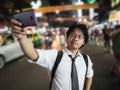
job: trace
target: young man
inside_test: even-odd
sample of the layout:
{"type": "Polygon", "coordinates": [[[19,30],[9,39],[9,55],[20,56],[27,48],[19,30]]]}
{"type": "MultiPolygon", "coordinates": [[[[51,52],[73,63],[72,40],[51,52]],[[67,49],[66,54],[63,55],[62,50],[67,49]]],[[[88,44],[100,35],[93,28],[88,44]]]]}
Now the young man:
{"type": "MultiPolygon", "coordinates": [[[[63,54],[61,61],[59,64],[55,73],[55,77],[53,78],[52,83],[51,90],[90,90],[91,87],[93,74],[92,63],[88,55],[87,54],[88,62],[88,67],[86,67],[86,64],[84,59],[81,53],[80,52],[80,48],[84,46],[88,41],[88,32],[86,26],[82,24],[75,24],[70,27],[69,28],[66,34],[66,37],[67,47],[62,50],[63,54]],[[75,82],[72,78],[74,77],[73,73],[74,75],[76,72],[72,73],[72,72],[76,70],[77,70],[77,72],[76,76],[75,76],[77,79],[75,82]],[[73,71],[73,66],[75,67],[76,65],[76,69],[74,70],[73,71]],[[73,58],[75,58],[74,63],[73,60],[72,62],[73,58]],[[74,86],[74,85],[78,85],[79,86],[74,86]],[[87,73],[86,71],[87,68],[87,73]],[[75,89],[76,88],[78,89],[75,89]]],[[[45,50],[35,49],[33,46],[32,42],[28,39],[26,35],[26,31],[27,27],[23,28],[21,28],[22,23],[19,22],[14,19],[11,19],[11,26],[13,35],[17,37],[15,38],[18,38],[18,40],[25,55],[28,57],[29,61],[31,61],[48,69],[48,72],[50,76],[57,56],[58,51],[54,49],[50,50],[45,50]]]]}

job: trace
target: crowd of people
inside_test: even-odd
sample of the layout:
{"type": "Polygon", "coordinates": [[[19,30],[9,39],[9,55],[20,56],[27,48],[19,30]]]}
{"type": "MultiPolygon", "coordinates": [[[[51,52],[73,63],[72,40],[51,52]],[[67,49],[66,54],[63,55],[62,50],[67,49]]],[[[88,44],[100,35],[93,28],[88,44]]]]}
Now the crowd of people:
{"type": "Polygon", "coordinates": [[[96,46],[102,45],[104,48],[104,50],[105,52],[110,54],[114,56],[116,60],[115,61],[113,64],[112,69],[111,73],[112,71],[112,73],[120,76],[120,25],[118,24],[114,26],[115,25],[107,24],[109,25],[104,25],[104,26],[103,28],[97,27],[93,29],[93,27],[91,31],[91,28],[89,32],[90,37],[90,41],[94,41],[96,46]]]}
{"type": "Polygon", "coordinates": [[[65,35],[66,30],[64,29],[56,30],[55,28],[53,31],[49,30],[48,30],[42,35],[41,36],[41,40],[42,38],[41,44],[39,48],[46,49],[55,49],[60,50],[66,46],[66,42],[65,35]]]}

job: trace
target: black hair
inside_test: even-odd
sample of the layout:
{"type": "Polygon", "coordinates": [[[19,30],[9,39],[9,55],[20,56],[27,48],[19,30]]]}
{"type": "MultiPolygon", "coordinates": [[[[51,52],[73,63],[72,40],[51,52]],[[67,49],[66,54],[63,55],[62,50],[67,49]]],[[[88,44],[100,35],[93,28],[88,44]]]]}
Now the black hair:
{"type": "Polygon", "coordinates": [[[66,33],[67,37],[68,37],[71,32],[72,32],[77,28],[83,33],[84,37],[85,45],[89,40],[88,29],[86,25],[84,24],[74,23],[76,24],[71,25],[69,28],[66,33]]]}

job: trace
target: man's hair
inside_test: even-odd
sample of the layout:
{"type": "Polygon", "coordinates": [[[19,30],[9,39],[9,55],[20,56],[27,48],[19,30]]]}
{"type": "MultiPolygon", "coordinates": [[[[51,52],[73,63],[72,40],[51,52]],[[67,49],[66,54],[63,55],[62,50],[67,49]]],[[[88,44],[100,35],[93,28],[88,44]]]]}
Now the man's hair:
{"type": "Polygon", "coordinates": [[[87,26],[84,24],[74,23],[76,24],[71,25],[67,31],[66,33],[67,37],[68,37],[70,33],[74,31],[74,30],[78,28],[83,34],[84,36],[85,44],[88,42],[89,38],[87,26]]]}

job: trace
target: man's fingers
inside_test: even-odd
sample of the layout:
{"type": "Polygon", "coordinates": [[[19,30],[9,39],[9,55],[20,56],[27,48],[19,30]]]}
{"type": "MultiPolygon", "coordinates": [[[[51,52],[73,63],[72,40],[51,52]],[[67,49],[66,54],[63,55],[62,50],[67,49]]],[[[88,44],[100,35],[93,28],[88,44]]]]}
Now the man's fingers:
{"type": "Polygon", "coordinates": [[[17,26],[12,27],[16,30],[21,31],[22,31],[22,28],[17,26]]]}
{"type": "Polygon", "coordinates": [[[20,10],[15,10],[14,13],[20,13],[20,10]]]}
{"type": "Polygon", "coordinates": [[[21,31],[17,30],[13,29],[15,30],[12,30],[13,33],[17,33],[21,34],[21,31]]]}
{"type": "MultiPolygon", "coordinates": [[[[22,23],[19,21],[13,18],[12,19],[11,17],[10,22],[11,31],[15,37],[21,39],[19,38],[23,38],[26,34],[26,28],[25,30],[22,26],[22,23]]],[[[15,13],[19,13],[21,11],[17,10],[16,9],[15,13]]]]}
{"type": "Polygon", "coordinates": [[[22,23],[14,19],[11,19],[11,23],[19,26],[22,26],[22,23]]]}
{"type": "Polygon", "coordinates": [[[13,33],[18,33],[24,35],[26,34],[26,29],[21,29],[20,27],[16,26],[14,26],[14,28],[12,30],[13,33]]]}

